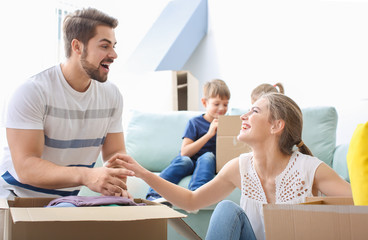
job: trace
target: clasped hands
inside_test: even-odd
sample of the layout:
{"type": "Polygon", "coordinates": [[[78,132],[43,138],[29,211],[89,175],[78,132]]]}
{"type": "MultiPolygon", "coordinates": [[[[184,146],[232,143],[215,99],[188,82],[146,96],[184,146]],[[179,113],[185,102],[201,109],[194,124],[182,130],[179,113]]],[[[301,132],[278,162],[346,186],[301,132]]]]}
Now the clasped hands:
{"type": "Polygon", "coordinates": [[[105,195],[116,196],[121,196],[133,199],[131,195],[128,191],[126,183],[128,176],[136,176],[133,168],[127,169],[128,163],[136,163],[139,167],[140,165],[128,155],[124,154],[117,153],[107,161],[104,164],[102,168],[95,168],[97,178],[95,178],[95,182],[91,183],[93,187],[87,186],[92,189],[105,195]]]}

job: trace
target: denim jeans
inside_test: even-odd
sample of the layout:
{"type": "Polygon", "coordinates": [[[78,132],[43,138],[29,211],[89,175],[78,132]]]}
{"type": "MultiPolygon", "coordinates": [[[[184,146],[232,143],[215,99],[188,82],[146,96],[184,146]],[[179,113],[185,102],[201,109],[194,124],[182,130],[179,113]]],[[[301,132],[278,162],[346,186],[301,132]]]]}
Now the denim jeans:
{"type": "Polygon", "coordinates": [[[211,217],[207,233],[206,240],[252,240],[256,240],[256,237],[254,233],[251,225],[246,214],[242,208],[238,205],[230,200],[225,200],[218,203],[211,217]]]}
{"type": "MultiPolygon", "coordinates": [[[[160,177],[175,184],[177,184],[185,177],[192,174],[192,177],[188,185],[188,189],[193,191],[195,190],[209,181],[215,176],[216,165],[216,161],[215,156],[212,152],[207,152],[202,155],[195,161],[188,157],[179,155],[175,158],[173,160],[170,165],[166,168],[160,173],[160,177]]],[[[151,188],[150,187],[146,197],[147,199],[154,198],[159,198],[160,196],[156,191],[151,188]]]]}

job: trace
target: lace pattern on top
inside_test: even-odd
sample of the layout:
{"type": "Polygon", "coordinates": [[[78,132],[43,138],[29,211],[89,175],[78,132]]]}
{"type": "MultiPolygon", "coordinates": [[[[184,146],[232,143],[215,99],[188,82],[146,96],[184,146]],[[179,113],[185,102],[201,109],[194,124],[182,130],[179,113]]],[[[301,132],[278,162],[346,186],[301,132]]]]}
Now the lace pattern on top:
{"type": "Polygon", "coordinates": [[[242,190],[243,194],[248,198],[253,199],[260,202],[267,203],[267,200],[265,196],[264,191],[261,185],[256,172],[254,171],[253,164],[253,156],[250,160],[250,166],[249,166],[251,171],[249,171],[243,175],[242,190]]]}
{"type": "Polygon", "coordinates": [[[249,198],[261,202],[267,202],[264,196],[262,195],[263,189],[260,188],[258,184],[254,181],[254,178],[251,178],[249,174],[248,173],[244,175],[243,185],[242,183],[243,188],[242,190],[244,195],[249,198]]]}
{"type": "MultiPolygon", "coordinates": [[[[283,172],[275,178],[276,190],[276,202],[280,203],[284,203],[300,198],[307,196],[311,190],[306,186],[305,177],[300,172],[296,166],[297,159],[299,156],[299,154],[293,154],[287,166],[283,172]]],[[[267,203],[267,199],[257,174],[253,166],[253,158],[252,156],[248,164],[248,171],[243,174],[242,185],[242,193],[246,198],[255,200],[263,203],[267,203]]]]}
{"type": "Polygon", "coordinates": [[[294,167],[299,156],[297,153],[296,156],[292,156],[292,158],[284,172],[276,178],[276,194],[277,202],[287,202],[301,197],[305,197],[310,189],[306,187],[306,183],[298,169],[294,167]],[[280,181],[277,180],[281,177],[280,181]]]}

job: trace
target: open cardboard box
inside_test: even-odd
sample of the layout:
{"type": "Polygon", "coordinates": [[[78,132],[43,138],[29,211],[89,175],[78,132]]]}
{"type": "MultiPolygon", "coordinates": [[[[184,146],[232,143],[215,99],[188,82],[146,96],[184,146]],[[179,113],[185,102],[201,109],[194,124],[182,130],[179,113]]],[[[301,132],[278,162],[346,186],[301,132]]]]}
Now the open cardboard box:
{"type": "Polygon", "coordinates": [[[0,236],[4,239],[38,239],[105,239],[155,239],[159,240],[163,239],[167,239],[167,223],[170,222],[176,230],[182,234],[188,239],[201,239],[181,218],[187,216],[164,205],[155,203],[141,199],[134,199],[138,203],[146,203],[146,206],[88,207],[76,207],[44,208],[53,199],[47,198],[17,198],[13,201],[0,200],[0,218],[3,218],[3,232],[0,232],[0,236]]]}
{"type": "Polygon", "coordinates": [[[251,151],[250,147],[246,144],[237,140],[237,135],[238,137],[241,127],[241,122],[240,115],[233,115],[229,116],[225,115],[223,116],[219,116],[218,122],[216,146],[216,173],[218,173],[223,166],[229,161],[234,158],[239,157],[240,154],[249,152],[251,151]]]}
{"type": "Polygon", "coordinates": [[[8,204],[6,200],[7,199],[0,199],[0,239],[5,239],[5,229],[7,228],[8,220],[7,210],[8,208],[8,204]]]}
{"type": "Polygon", "coordinates": [[[317,240],[322,239],[341,239],[345,240],[368,239],[368,206],[353,206],[353,198],[327,197],[312,197],[306,199],[306,203],[293,205],[289,204],[267,204],[263,205],[266,240],[281,239],[309,239],[317,240]]]}

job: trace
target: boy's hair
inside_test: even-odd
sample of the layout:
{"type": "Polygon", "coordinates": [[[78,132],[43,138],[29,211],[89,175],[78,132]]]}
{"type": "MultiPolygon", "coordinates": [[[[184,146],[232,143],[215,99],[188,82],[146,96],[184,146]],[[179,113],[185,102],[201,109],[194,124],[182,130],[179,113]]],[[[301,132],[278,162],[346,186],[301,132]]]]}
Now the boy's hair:
{"type": "Polygon", "coordinates": [[[80,41],[86,46],[89,40],[95,36],[96,32],[96,27],[100,25],[108,26],[112,28],[116,28],[118,24],[118,20],[96,9],[92,8],[85,9],[77,10],[76,11],[67,15],[64,20],[64,24],[63,28],[65,47],[65,54],[68,59],[71,55],[71,43],[74,38],[80,41]]]}
{"type": "Polygon", "coordinates": [[[219,79],[213,79],[212,81],[208,82],[205,83],[203,91],[203,95],[205,99],[213,98],[218,96],[222,99],[230,99],[230,91],[228,87],[224,81],[219,79]]]}
{"type": "Polygon", "coordinates": [[[252,101],[254,102],[260,98],[263,94],[272,92],[285,94],[284,93],[284,88],[282,84],[281,83],[277,83],[273,85],[266,83],[265,83],[258,86],[252,91],[251,96],[252,101]]]}

